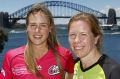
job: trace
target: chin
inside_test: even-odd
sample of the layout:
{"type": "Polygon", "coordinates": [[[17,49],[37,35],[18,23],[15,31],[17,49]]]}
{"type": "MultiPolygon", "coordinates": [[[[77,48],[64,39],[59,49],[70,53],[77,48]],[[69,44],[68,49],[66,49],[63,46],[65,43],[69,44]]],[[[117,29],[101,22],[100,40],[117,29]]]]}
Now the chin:
{"type": "Polygon", "coordinates": [[[76,51],[75,54],[79,57],[81,58],[85,56],[81,55],[83,54],[79,54],[81,53],[76,51]]]}
{"type": "Polygon", "coordinates": [[[75,53],[78,57],[79,55],[79,53],[74,51],[72,52],[75,53]]]}
{"type": "Polygon", "coordinates": [[[32,44],[36,45],[40,45],[42,43],[33,42],[32,44]]]}

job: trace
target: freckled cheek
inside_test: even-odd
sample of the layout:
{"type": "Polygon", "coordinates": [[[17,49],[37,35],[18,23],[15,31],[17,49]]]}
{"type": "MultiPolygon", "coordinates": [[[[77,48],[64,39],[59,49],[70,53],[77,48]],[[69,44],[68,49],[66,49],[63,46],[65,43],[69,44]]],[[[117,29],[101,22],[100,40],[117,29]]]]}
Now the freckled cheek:
{"type": "Polygon", "coordinates": [[[93,41],[91,40],[84,40],[83,44],[85,45],[83,46],[90,47],[93,45],[93,41]]]}
{"type": "Polygon", "coordinates": [[[87,44],[89,43],[88,40],[83,40],[82,43],[87,44]]]}

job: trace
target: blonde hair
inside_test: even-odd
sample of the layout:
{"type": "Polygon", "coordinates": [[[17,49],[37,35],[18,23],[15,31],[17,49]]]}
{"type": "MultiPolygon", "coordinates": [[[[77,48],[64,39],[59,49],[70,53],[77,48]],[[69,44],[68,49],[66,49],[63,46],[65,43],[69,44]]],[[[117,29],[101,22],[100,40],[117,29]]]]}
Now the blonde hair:
{"type": "MultiPolygon", "coordinates": [[[[44,14],[47,18],[49,22],[51,28],[51,32],[49,34],[47,41],[48,46],[52,51],[52,52],[54,55],[56,59],[58,65],[60,69],[60,72],[62,72],[61,62],[58,55],[57,54],[58,51],[53,47],[58,46],[59,46],[59,44],[56,37],[55,26],[51,12],[49,10],[45,5],[41,4],[35,4],[27,14],[26,21],[26,25],[30,24],[29,23],[29,17],[32,13],[33,14],[37,12],[40,12],[44,14]]],[[[32,54],[33,50],[31,41],[29,37],[28,38],[28,42],[26,46],[25,53],[24,51],[25,62],[28,70],[32,72],[34,74],[39,77],[43,77],[42,76],[36,66],[36,62],[34,58],[32,57],[33,55],[32,54]]]]}

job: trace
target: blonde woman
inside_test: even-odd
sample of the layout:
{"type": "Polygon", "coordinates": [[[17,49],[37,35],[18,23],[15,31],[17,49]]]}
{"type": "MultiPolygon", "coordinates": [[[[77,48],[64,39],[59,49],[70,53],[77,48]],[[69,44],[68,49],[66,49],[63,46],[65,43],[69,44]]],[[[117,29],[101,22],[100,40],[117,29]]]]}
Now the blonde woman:
{"type": "Polygon", "coordinates": [[[27,13],[26,22],[27,28],[26,28],[28,40],[27,44],[24,46],[19,47],[15,49],[9,50],[6,54],[4,58],[2,66],[3,70],[1,71],[5,72],[3,74],[5,78],[6,79],[72,79],[73,71],[74,71],[73,66],[74,66],[72,58],[70,53],[67,49],[60,46],[56,38],[55,27],[51,13],[46,6],[45,6],[41,4],[37,4],[32,7],[32,9],[27,13]]]}

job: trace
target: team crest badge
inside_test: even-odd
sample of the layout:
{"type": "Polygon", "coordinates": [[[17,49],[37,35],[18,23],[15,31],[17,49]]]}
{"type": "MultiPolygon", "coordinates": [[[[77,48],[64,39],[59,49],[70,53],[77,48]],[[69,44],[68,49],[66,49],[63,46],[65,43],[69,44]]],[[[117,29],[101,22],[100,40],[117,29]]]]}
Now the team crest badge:
{"type": "Polygon", "coordinates": [[[59,68],[57,65],[55,65],[51,66],[48,70],[48,74],[51,75],[55,75],[60,73],[59,68]]]}

